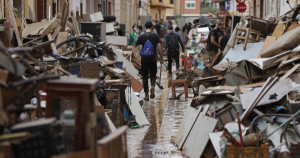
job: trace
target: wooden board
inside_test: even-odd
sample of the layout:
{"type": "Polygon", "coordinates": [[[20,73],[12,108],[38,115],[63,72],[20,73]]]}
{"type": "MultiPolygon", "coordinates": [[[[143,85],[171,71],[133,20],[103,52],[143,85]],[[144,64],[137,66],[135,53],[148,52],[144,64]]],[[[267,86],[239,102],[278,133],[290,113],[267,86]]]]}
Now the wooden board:
{"type": "MultiPolygon", "coordinates": [[[[54,55],[55,53],[56,55],[57,51],[55,43],[51,43],[51,47],[54,55]]],[[[51,34],[48,34],[47,36],[49,41],[53,40],[51,34]]]]}
{"type": "Polygon", "coordinates": [[[106,36],[106,43],[108,44],[122,46],[127,46],[127,38],[123,36],[106,36]]]}
{"type": "Polygon", "coordinates": [[[23,31],[22,33],[22,37],[25,38],[30,35],[36,36],[41,35],[41,36],[45,36],[58,26],[57,25],[56,19],[53,19],[53,20],[41,22],[34,23],[27,25],[26,26],[23,31]]]}
{"type": "Polygon", "coordinates": [[[274,77],[276,78],[268,78],[268,79],[265,83],[261,89],[255,96],[251,102],[250,106],[247,107],[245,111],[241,117],[241,122],[242,122],[249,116],[252,111],[256,106],[259,102],[265,95],[276,82],[277,82],[278,78],[279,77],[274,77]]]}
{"type": "Polygon", "coordinates": [[[91,157],[91,150],[83,150],[85,151],[81,151],[72,153],[64,154],[53,156],[50,158],[80,158],[87,157],[91,157]]]}
{"type": "Polygon", "coordinates": [[[4,70],[0,69],[0,85],[8,86],[7,85],[7,81],[9,73],[7,70],[4,70]]]}
{"type": "MultiPolygon", "coordinates": [[[[177,146],[178,144],[178,149],[181,149],[190,131],[194,125],[194,124],[198,117],[200,113],[200,111],[192,107],[188,107],[184,115],[183,120],[182,120],[178,131],[175,137],[174,142],[177,146]]],[[[201,108],[203,107],[198,107],[201,108]]]]}
{"type": "Polygon", "coordinates": [[[80,33],[79,25],[75,17],[74,11],[71,11],[71,17],[74,30],[76,36],[78,36],[80,33]]]}
{"type": "Polygon", "coordinates": [[[218,157],[221,158],[221,147],[220,143],[221,141],[221,137],[223,134],[223,132],[217,132],[215,133],[209,133],[209,136],[213,146],[215,150],[215,153],[216,151],[218,157]]]}
{"type": "Polygon", "coordinates": [[[136,121],[140,126],[145,125],[149,125],[149,122],[143,110],[140,105],[139,100],[140,100],[135,94],[132,88],[127,87],[125,90],[125,95],[126,101],[133,115],[135,115],[136,119],[136,121]]]}
{"type": "Polygon", "coordinates": [[[204,114],[201,113],[196,121],[194,126],[191,131],[183,147],[183,154],[188,157],[193,158],[200,158],[209,140],[209,133],[212,133],[214,130],[217,124],[218,120],[215,119],[204,115],[204,114]]]}
{"type": "Polygon", "coordinates": [[[134,92],[140,92],[142,90],[143,86],[143,84],[138,80],[131,75],[127,72],[126,71],[127,75],[131,78],[131,87],[132,87],[134,92]]]}
{"type": "Polygon", "coordinates": [[[109,126],[109,128],[111,132],[112,133],[116,132],[116,127],[115,126],[105,111],[105,117],[107,122],[109,126]]]}
{"type": "Polygon", "coordinates": [[[258,58],[262,58],[259,56],[261,56],[261,52],[262,53],[271,45],[275,42],[277,38],[274,36],[267,36],[267,37],[262,47],[259,52],[258,57],[258,58]]]}
{"type": "MultiPolygon", "coordinates": [[[[68,32],[59,32],[57,36],[56,43],[55,42],[56,45],[66,40],[67,40],[68,36],[68,32]]],[[[56,51],[59,53],[65,52],[66,50],[66,44],[62,46],[56,51]]]]}
{"type": "Polygon", "coordinates": [[[68,12],[69,8],[69,3],[67,2],[65,2],[63,8],[62,16],[61,23],[61,27],[62,25],[61,31],[65,31],[66,24],[69,11],[68,12]]]}
{"type": "Polygon", "coordinates": [[[286,32],[288,32],[300,26],[296,21],[292,23],[289,27],[286,32]]]}
{"type": "MultiPolygon", "coordinates": [[[[286,25],[284,24],[278,24],[275,29],[272,35],[273,36],[277,38],[281,37],[284,33],[286,28],[286,25]]],[[[284,21],[280,20],[279,23],[282,23],[284,21]]]]}
{"type": "Polygon", "coordinates": [[[10,20],[13,26],[14,31],[16,35],[18,46],[20,46],[24,43],[23,42],[21,38],[20,33],[18,29],[18,25],[17,25],[15,16],[13,10],[12,3],[11,5],[10,0],[6,0],[5,3],[6,1],[6,7],[7,7],[10,20]]]}
{"type": "Polygon", "coordinates": [[[292,69],[291,69],[283,76],[278,80],[281,81],[287,78],[288,77],[295,71],[300,67],[300,64],[295,65],[292,69]]]}
{"type": "Polygon", "coordinates": [[[135,78],[138,74],[138,70],[131,64],[133,63],[130,63],[118,50],[117,52],[118,47],[116,46],[112,46],[113,51],[117,56],[117,61],[122,61],[123,63],[123,67],[125,67],[127,72],[131,74],[130,75],[134,76],[135,78]]]}

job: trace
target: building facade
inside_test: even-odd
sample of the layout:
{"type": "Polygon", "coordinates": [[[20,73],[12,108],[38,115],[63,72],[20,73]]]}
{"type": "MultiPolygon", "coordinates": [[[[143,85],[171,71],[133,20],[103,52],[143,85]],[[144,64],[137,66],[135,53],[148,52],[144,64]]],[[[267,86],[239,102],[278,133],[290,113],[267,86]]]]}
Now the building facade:
{"type": "Polygon", "coordinates": [[[162,19],[166,20],[167,14],[167,9],[172,9],[174,8],[174,4],[175,0],[150,0],[150,4],[149,11],[148,9],[149,14],[152,18],[153,19],[157,20],[162,19]]]}

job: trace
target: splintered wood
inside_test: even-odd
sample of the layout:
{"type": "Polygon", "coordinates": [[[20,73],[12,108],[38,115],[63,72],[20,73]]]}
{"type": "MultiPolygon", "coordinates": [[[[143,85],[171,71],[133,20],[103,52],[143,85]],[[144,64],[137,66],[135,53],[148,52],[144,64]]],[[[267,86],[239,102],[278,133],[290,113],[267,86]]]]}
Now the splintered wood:
{"type": "Polygon", "coordinates": [[[43,22],[39,22],[27,25],[26,26],[22,33],[22,38],[25,38],[30,35],[35,36],[42,35],[40,36],[45,36],[51,32],[49,31],[51,31],[57,27],[57,24],[56,19],[54,19],[52,20],[43,22]]]}

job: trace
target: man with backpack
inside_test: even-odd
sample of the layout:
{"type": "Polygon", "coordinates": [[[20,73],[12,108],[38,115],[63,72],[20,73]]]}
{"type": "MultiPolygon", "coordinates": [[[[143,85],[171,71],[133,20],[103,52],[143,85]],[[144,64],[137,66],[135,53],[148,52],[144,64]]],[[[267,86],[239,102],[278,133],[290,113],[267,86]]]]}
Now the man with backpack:
{"type": "Polygon", "coordinates": [[[180,53],[179,48],[179,43],[181,47],[183,52],[185,51],[184,49],[184,45],[181,39],[179,34],[175,33],[173,30],[173,26],[171,25],[169,26],[168,27],[169,33],[168,33],[164,36],[165,40],[165,45],[166,53],[168,57],[168,69],[170,76],[172,73],[172,65],[173,59],[175,60],[176,64],[176,70],[178,70],[180,66],[179,65],[179,55],[180,53]]]}
{"type": "MultiPolygon", "coordinates": [[[[151,91],[150,89],[151,94],[150,97],[155,99],[155,95],[154,90],[156,81],[157,65],[157,61],[158,55],[156,51],[156,47],[158,46],[159,53],[161,54],[160,56],[162,57],[162,51],[161,42],[158,34],[154,32],[152,32],[152,29],[153,25],[151,21],[147,21],[145,25],[146,29],[145,33],[141,34],[135,43],[134,47],[138,47],[136,46],[141,45],[143,46],[141,53],[141,72],[143,79],[143,84],[145,95],[145,100],[149,100],[149,95],[148,76],[150,72],[151,91]]],[[[163,58],[159,59],[162,60],[162,59],[163,58]]]]}

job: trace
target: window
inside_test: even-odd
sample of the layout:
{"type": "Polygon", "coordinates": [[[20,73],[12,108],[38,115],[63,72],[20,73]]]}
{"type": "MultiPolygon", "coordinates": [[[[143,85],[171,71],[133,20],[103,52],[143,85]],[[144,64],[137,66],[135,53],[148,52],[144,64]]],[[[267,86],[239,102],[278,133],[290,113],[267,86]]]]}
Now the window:
{"type": "Polygon", "coordinates": [[[159,2],[162,2],[162,0],[159,0],[159,2]]]}
{"type": "Polygon", "coordinates": [[[195,1],[186,1],[185,4],[185,8],[188,9],[196,9],[196,5],[195,1]]]}
{"type": "Polygon", "coordinates": [[[170,4],[174,4],[174,0],[170,0],[170,4]]]}

